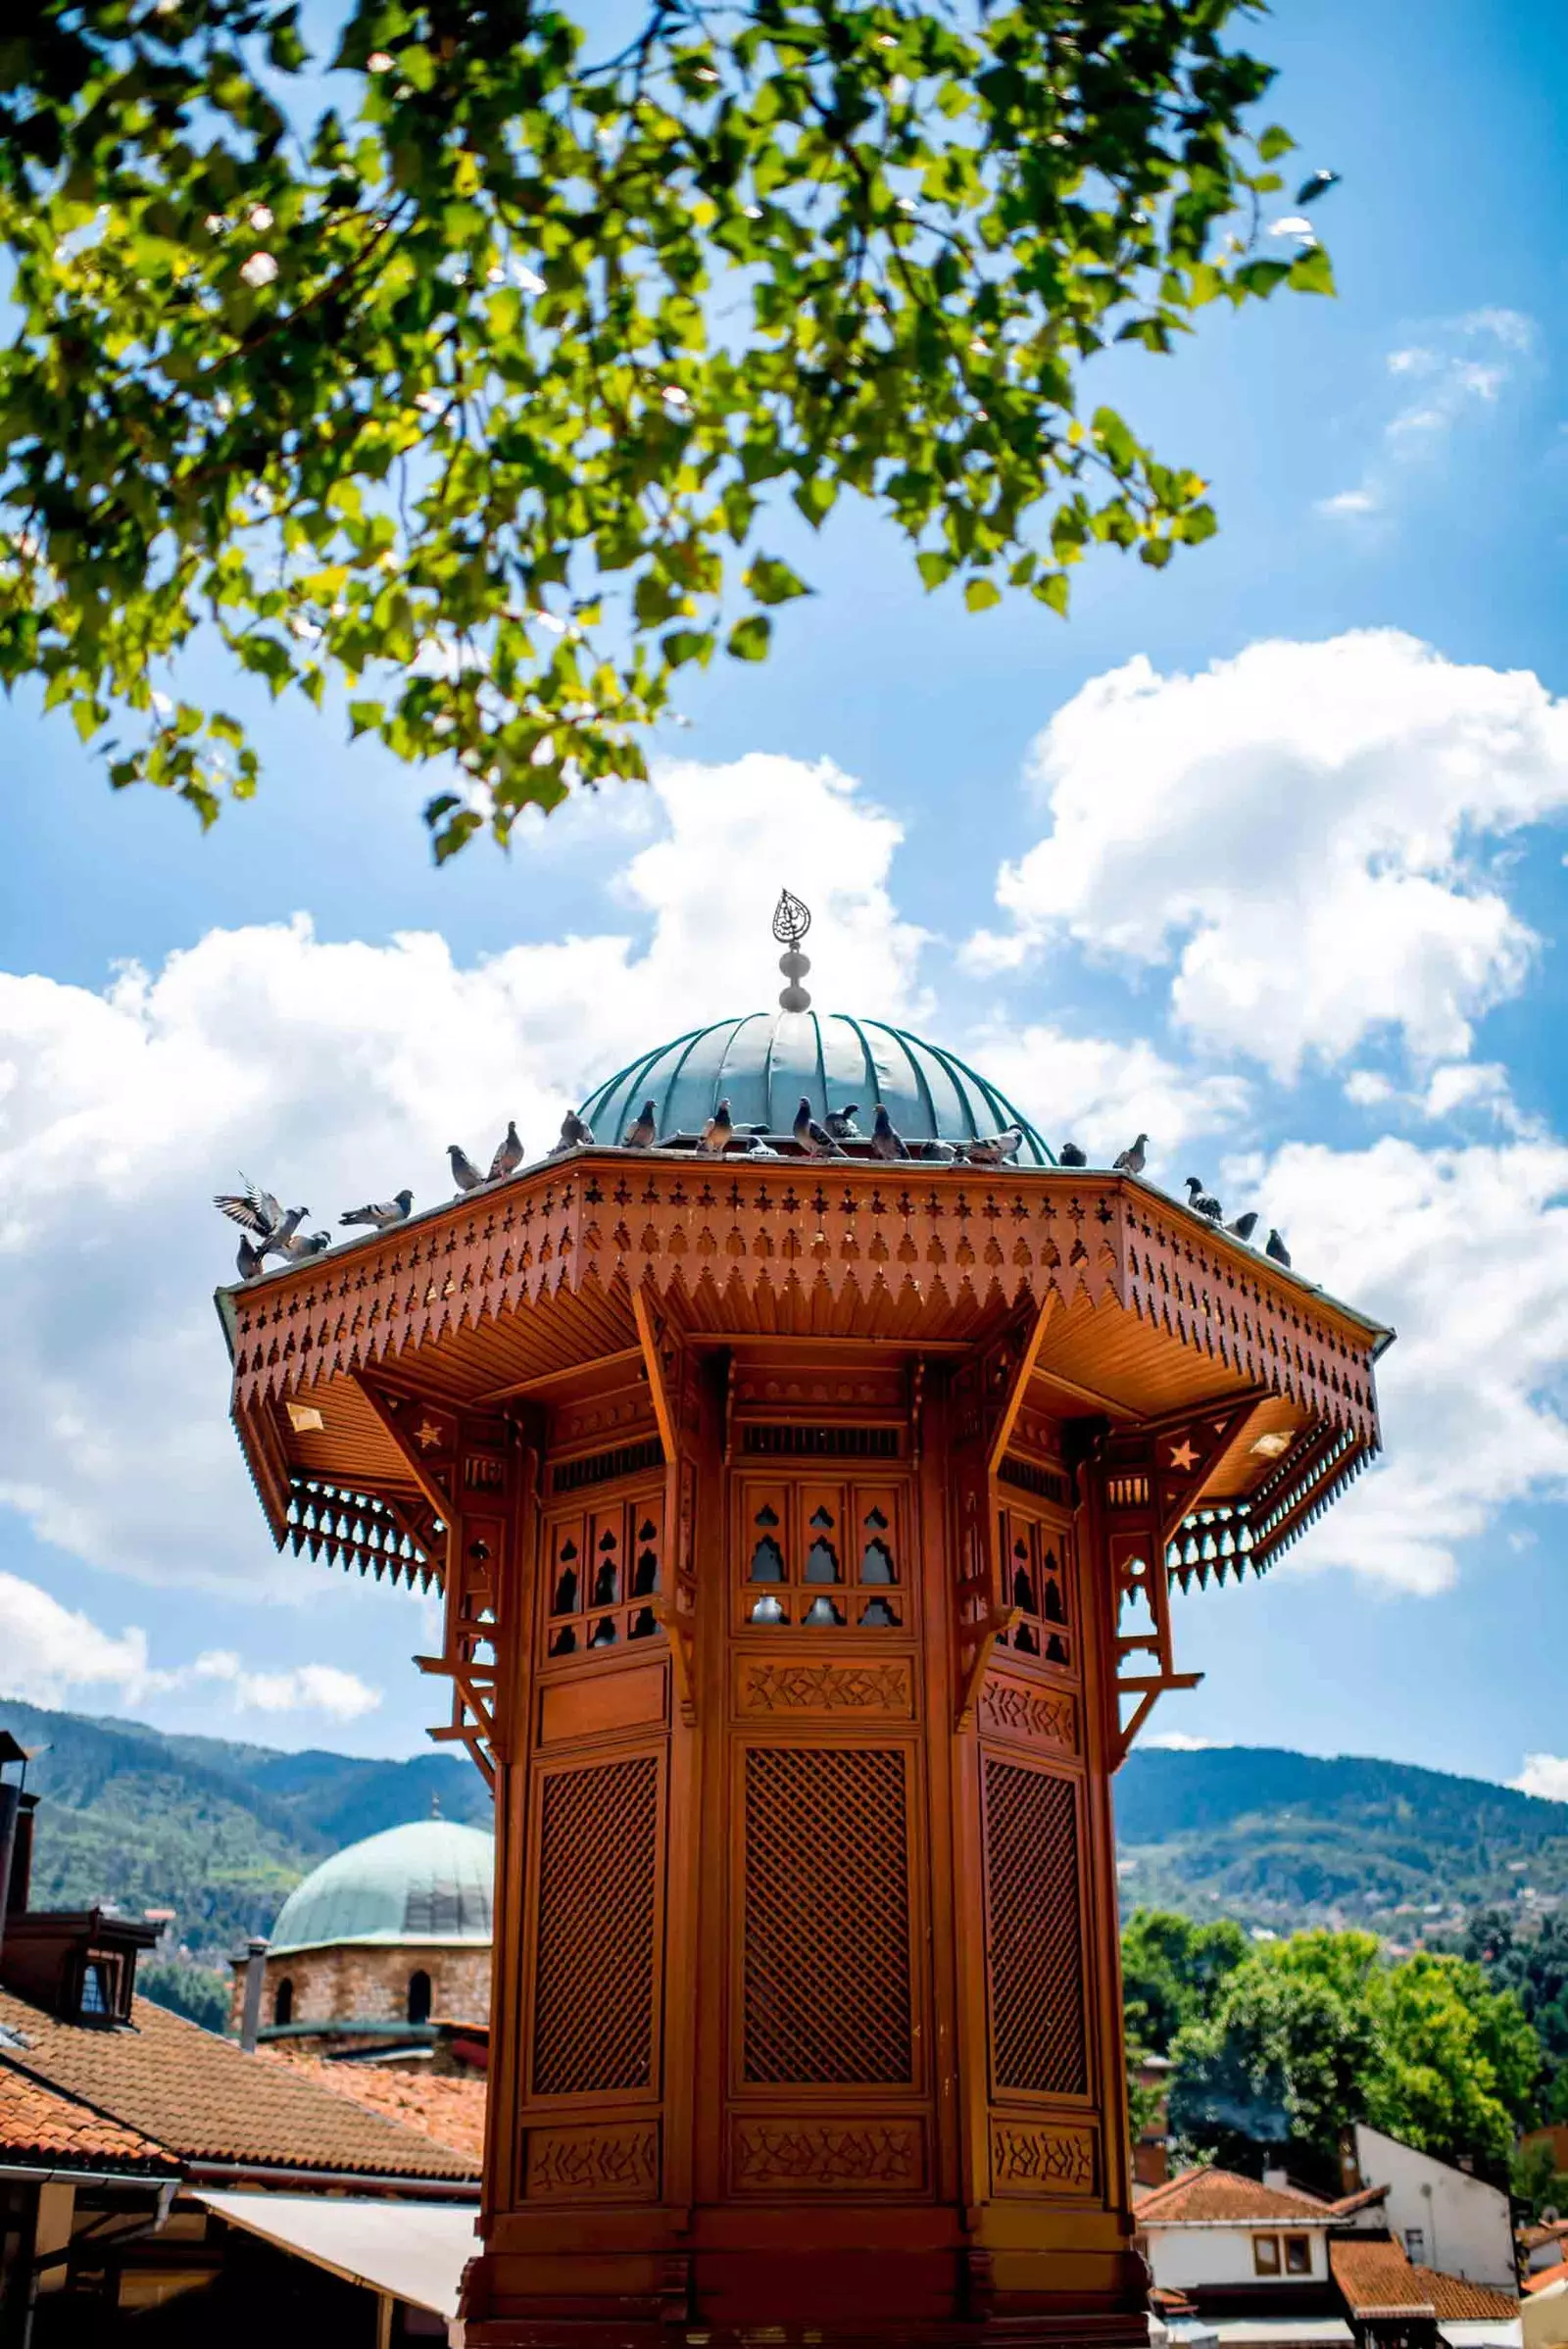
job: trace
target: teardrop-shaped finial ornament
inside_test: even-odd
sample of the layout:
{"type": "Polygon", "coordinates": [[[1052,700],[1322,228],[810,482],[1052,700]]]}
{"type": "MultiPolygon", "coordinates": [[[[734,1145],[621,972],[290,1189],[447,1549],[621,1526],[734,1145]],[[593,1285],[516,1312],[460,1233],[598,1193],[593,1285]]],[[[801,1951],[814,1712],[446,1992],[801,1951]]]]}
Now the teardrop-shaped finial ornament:
{"type": "Polygon", "coordinates": [[[800,982],[810,969],[809,959],[800,949],[800,942],[810,928],[811,916],[808,906],[786,890],[782,889],[772,919],[773,936],[788,949],[780,958],[779,967],[788,983],[779,996],[780,1008],[792,1012],[806,1011],[810,1005],[810,996],[800,982]]]}

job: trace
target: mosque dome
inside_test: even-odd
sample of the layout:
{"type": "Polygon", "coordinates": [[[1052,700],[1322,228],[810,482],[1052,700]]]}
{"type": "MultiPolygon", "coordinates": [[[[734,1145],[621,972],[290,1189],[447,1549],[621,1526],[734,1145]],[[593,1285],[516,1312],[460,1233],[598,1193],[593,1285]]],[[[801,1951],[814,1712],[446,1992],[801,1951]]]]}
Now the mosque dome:
{"type": "Polygon", "coordinates": [[[345,1943],[451,1942],[487,1944],[491,1941],[495,1845],[492,1835],[470,1826],[434,1817],[382,1832],[334,1853],[288,1894],[275,1922],[270,1955],[345,1943]]]}
{"type": "Polygon", "coordinates": [[[579,1112],[602,1142],[618,1142],[646,1100],[654,1101],[661,1138],[699,1133],[726,1096],[734,1122],[788,1134],[804,1094],[818,1118],[857,1102],[861,1130],[868,1133],[876,1105],[884,1104],[895,1127],[908,1140],[963,1144],[1017,1125],[1024,1133],[1016,1162],[1046,1166],[1055,1163],[1047,1145],[1003,1093],[952,1052],[881,1021],[784,1008],[716,1022],[688,1032],[628,1064],[595,1093],[579,1112]]]}

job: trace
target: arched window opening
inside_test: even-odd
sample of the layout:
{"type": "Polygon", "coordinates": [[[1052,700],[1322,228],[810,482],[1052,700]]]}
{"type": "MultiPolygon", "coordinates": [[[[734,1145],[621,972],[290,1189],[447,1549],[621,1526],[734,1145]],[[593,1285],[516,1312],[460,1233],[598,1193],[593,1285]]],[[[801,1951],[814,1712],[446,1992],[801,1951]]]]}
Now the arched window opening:
{"type": "Polygon", "coordinates": [[[409,1980],[407,1999],[407,2019],[412,2024],[424,2024],[429,2020],[432,2000],[432,1989],[430,1976],[425,1970],[415,1970],[409,1980]]]}
{"type": "Polygon", "coordinates": [[[274,2026],[288,2026],[294,2019],[294,1984],[292,1979],[285,1976],[277,1982],[274,1992],[272,2018],[274,2026]]]}

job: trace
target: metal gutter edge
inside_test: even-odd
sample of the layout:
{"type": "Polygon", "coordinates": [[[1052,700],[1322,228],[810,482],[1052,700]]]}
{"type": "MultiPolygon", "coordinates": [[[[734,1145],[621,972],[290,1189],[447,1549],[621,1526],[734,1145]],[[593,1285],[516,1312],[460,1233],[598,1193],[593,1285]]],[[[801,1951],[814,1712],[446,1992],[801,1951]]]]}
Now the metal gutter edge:
{"type": "Polygon", "coordinates": [[[471,2203],[477,2211],[480,2198],[480,2182],[477,2171],[469,2178],[454,2179],[400,2174],[376,2174],[193,2159],[185,2165],[186,2182],[192,2186],[225,2180],[253,2179],[285,2191],[325,2186],[353,2188],[365,2191],[394,2192],[407,2198],[471,2203]]]}

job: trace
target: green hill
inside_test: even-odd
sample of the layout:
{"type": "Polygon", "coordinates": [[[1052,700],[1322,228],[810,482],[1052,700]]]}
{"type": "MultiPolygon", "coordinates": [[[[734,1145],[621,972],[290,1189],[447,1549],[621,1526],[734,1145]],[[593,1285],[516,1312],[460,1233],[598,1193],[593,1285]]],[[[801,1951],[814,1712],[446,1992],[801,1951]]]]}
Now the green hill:
{"type": "MultiPolygon", "coordinates": [[[[1399,1942],[1446,1930],[1474,1906],[1506,1904],[1526,1916],[1568,1895],[1568,1807],[1482,1782],[1369,1758],[1317,1759],[1285,1750],[1224,1747],[1193,1752],[1136,1748],[1114,1784],[1123,1900],[1287,1932],[1308,1923],[1365,1924],[1399,1942]]],[[[472,1764],[433,1750],[404,1762],[361,1760],[321,1750],[288,1754],[256,1744],[171,1735],[134,1722],[95,1719],[0,1700],[0,1721],[25,1744],[47,1744],[27,1782],[41,1793],[32,1897],[41,1906],[112,1901],[134,1914],[150,1906],[175,1909],[178,1937],[207,1958],[221,1957],[244,1933],[268,1931],[285,1892],[326,1853],[384,1828],[429,1815],[434,1797],[447,1817],[490,1824],[491,1799],[472,1764]]]]}
{"type": "Polygon", "coordinates": [[[151,1906],[175,1909],[177,1936],[199,1954],[221,1956],[244,1934],[268,1931],[283,1896],[301,1877],[331,1851],[386,1827],[429,1816],[435,1797],[446,1816],[490,1825],[491,1797],[471,1764],[434,1751],[405,1762],[367,1761],[321,1751],[291,1753],[212,1738],[172,1736],[134,1722],[94,1719],[0,1699],[0,1720],[25,1746],[47,1745],[29,1767],[27,1785],[40,1794],[32,1883],[33,1905],[73,1907],[111,1901],[134,1915],[151,1906]]]}
{"type": "Polygon", "coordinates": [[[1505,1904],[1526,1914],[1555,1906],[1568,1891],[1568,1807],[1482,1781],[1363,1757],[1315,1758],[1281,1749],[1235,1747],[1187,1752],[1136,1748],[1114,1783],[1123,1905],[1169,1907],[1197,1916],[1227,1915],[1283,1933],[1310,1924],[1366,1925],[1397,1941],[1448,1929],[1475,1906],[1505,1904]]]}

